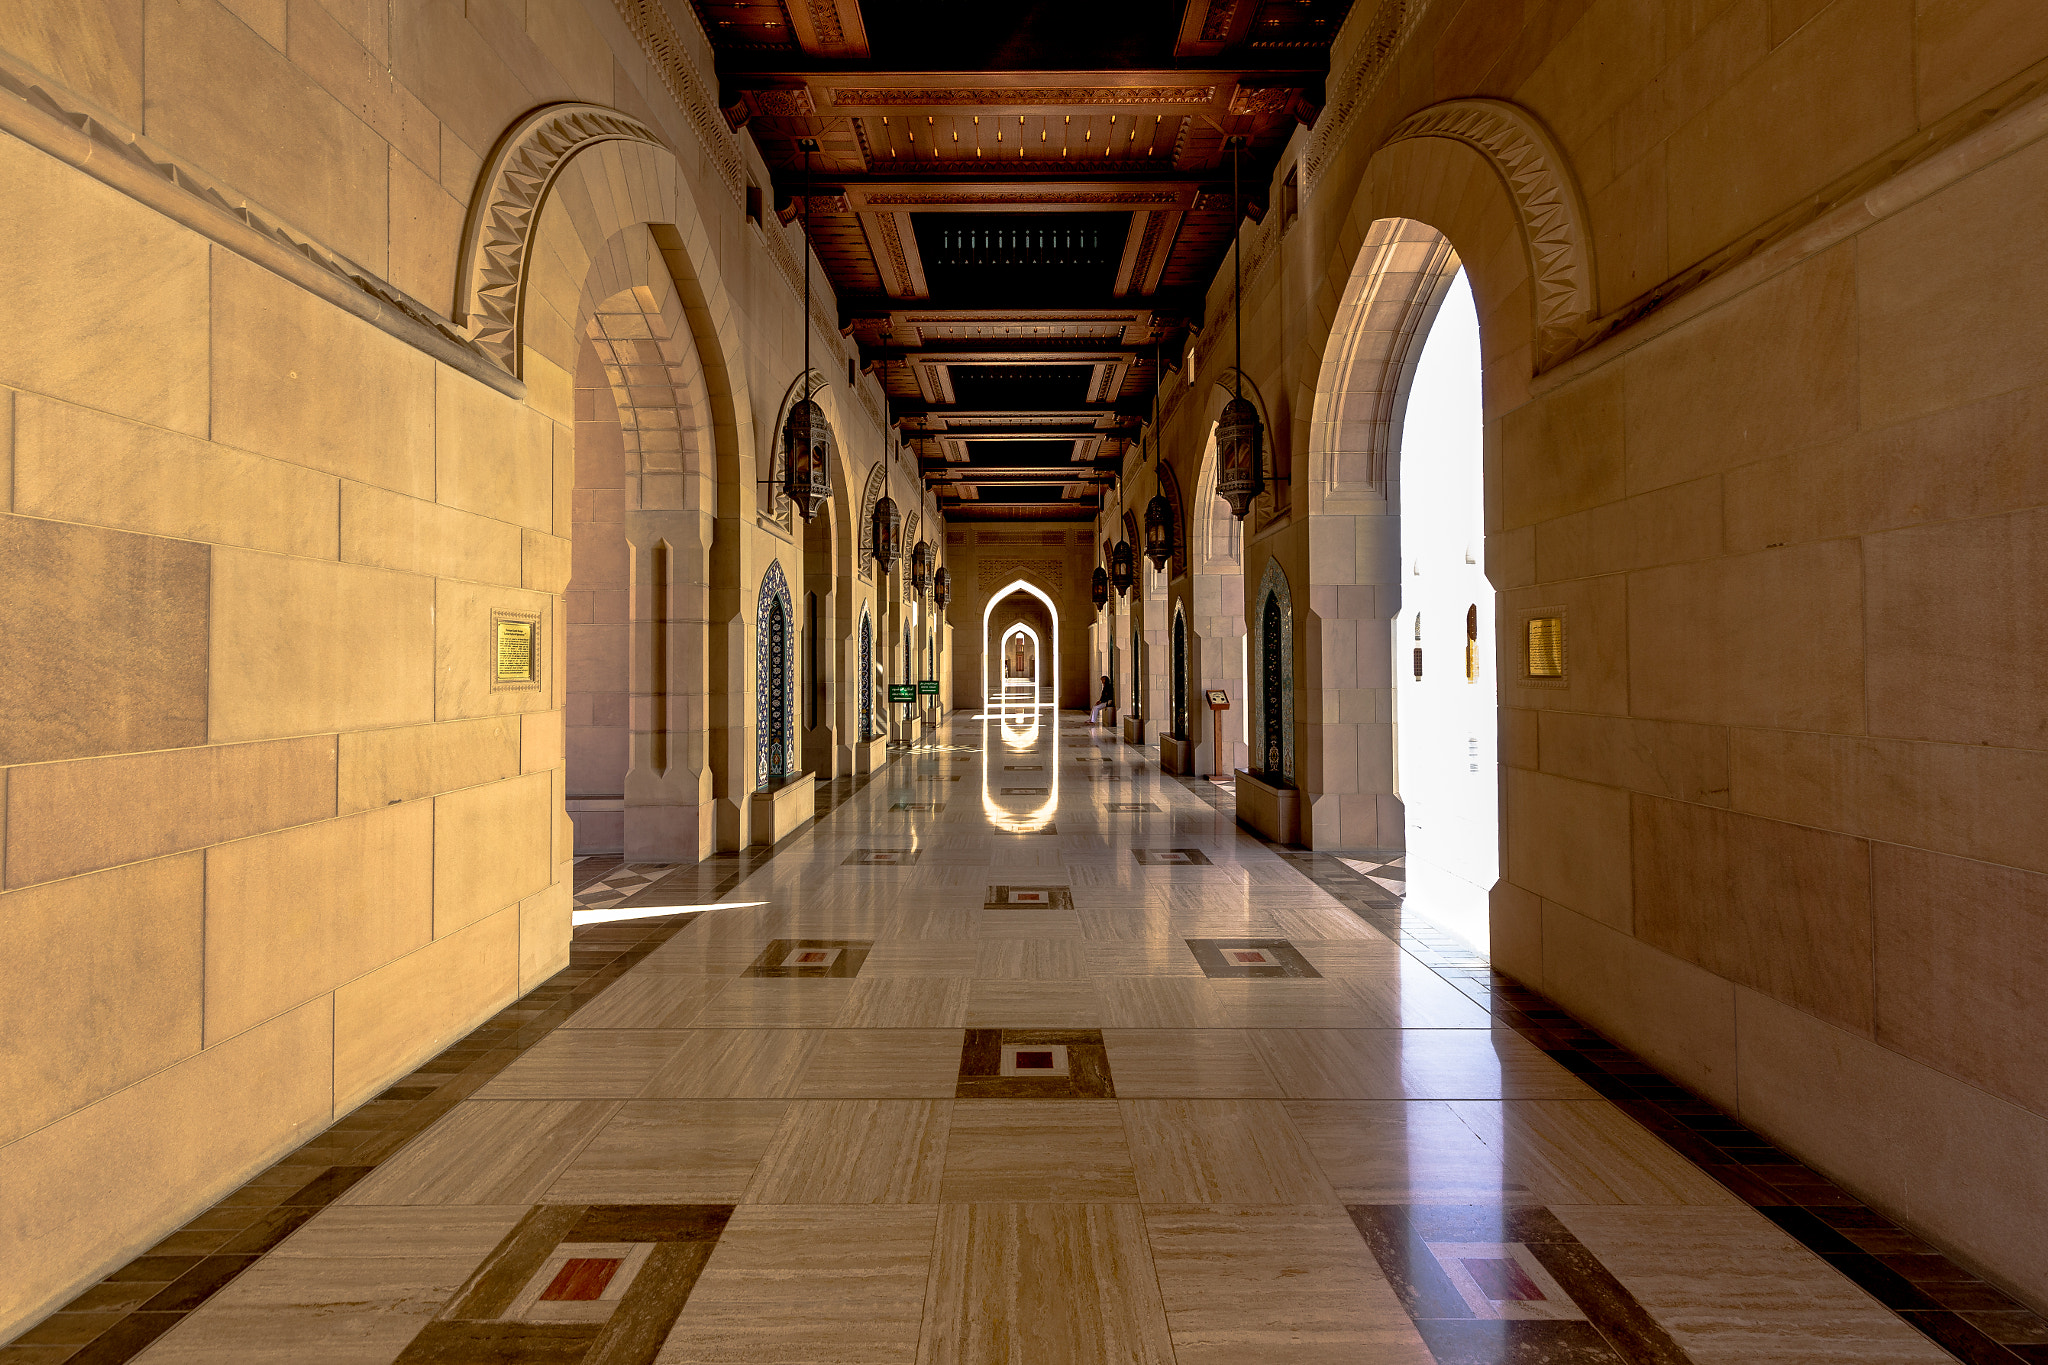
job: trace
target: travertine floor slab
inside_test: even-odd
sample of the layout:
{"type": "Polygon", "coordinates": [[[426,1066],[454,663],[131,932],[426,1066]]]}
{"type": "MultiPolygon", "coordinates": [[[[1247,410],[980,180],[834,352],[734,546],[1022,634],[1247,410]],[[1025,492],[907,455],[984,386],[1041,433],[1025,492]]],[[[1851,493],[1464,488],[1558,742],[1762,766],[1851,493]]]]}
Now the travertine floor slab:
{"type": "MultiPolygon", "coordinates": [[[[1942,1360],[1928,1339],[1739,1199],[1769,1191],[1750,1166],[1696,1164],[1703,1144],[1582,1080],[1596,1069],[1499,1003],[1511,984],[1417,948],[1437,935],[1336,859],[1266,847],[1190,786],[1081,728],[1045,726],[1021,749],[961,718],[937,747],[910,751],[773,852],[754,850],[690,901],[740,902],[648,929],[624,920],[578,934],[579,953],[618,959],[570,1008],[541,992],[505,1012],[506,1038],[454,1049],[272,1168],[59,1317],[73,1338],[195,1307],[136,1358],[199,1365],[409,1365],[416,1361],[832,1365],[1791,1365],[1942,1360]],[[1008,833],[1048,801],[1057,834],[1008,833]],[[890,810],[943,789],[946,810],[890,810]],[[369,1140],[383,1114],[425,1116],[369,1140]]],[[[647,886],[696,871],[636,868],[647,886]]]]}

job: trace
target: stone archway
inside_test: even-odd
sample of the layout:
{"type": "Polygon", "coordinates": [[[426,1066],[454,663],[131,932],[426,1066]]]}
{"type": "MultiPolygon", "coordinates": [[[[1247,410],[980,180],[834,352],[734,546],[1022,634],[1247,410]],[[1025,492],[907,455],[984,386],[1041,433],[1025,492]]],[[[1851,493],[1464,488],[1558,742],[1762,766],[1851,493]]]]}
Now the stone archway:
{"type": "Polygon", "coordinates": [[[1390,619],[1399,611],[1398,443],[1409,379],[1444,293],[1461,263],[1468,269],[1480,321],[1486,418],[1494,442],[1502,415],[1527,400],[1532,376],[1565,357],[1590,334],[1597,306],[1582,200],[1561,152],[1533,115],[1501,100],[1458,100],[1424,110],[1397,126],[1363,169],[1317,290],[1312,314],[1330,323],[1304,337],[1296,371],[1318,375],[1298,504],[1305,515],[1251,558],[1278,557],[1296,583],[1297,782],[1302,792],[1301,839],[1314,848],[1396,848],[1403,838],[1402,811],[1394,790],[1390,619]]]}
{"type": "MultiPolygon", "coordinates": [[[[739,310],[726,291],[708,229],[670,153],[652,130],[619,110],[566,102],[537,109],[507,129],[482,172],[464,229],[454,315],[483,353],[526,386],[528,404],[566,424],[574,421],[576,374],[592,321],[622,295],[632,294],[649,327],[633,359],[607,375],[624,424],[630,418],[645,461],[637,486],[638,512],[657,515],[645,534],[644,606],[634,607],[648,637],[663,635],[659,660],[649,655],[647,676],[663,680],[666,704],[647,707],[671,723],[647,730],[648,765],[629,771],[625,803],[642,810],[640,842],[627,838],[629,856],[684,862],[745,841],[746,801],[754,765],[751,693],[753,620],[729,595],[714,620],[711,581],[759,578],[753,540],[737,533],[755,468],[752,405],[744,372],[726,359],[741,354],[739,310]],[[678,430],[673,449],[664,449],[668,425],[678,430]]],[[[570,505],[570,461],[556,461],[556,506],[570,505]]]]}

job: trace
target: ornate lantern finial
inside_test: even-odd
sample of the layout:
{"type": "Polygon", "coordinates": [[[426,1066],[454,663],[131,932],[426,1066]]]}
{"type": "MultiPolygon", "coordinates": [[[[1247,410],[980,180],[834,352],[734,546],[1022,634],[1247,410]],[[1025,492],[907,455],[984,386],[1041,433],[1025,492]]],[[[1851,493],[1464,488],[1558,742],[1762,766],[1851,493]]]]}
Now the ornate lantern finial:
{"type": "Polygon", "coordinates": [[[1113,548],[1111,557],[1110,578],[1120,596],[1126,596],[1135,581],[1135,557],[1133,548],[1128,540],[1120,540],[1113,548]]]}
{"type": "Polygon", "coordinates": [[[1147,503],[1144,520],[1145,555],[1157,572],[1163,572],[1173,553],[1172,520],[1170,503],[1162,490],[1147,503]]]}
{"type": "Polygon", "coordinates": [[[1239,395],[1225,405],[1216,430],[1218,470],[1217,492],[1229,505],[1233,516],[1241,520],[1246,516],[1253,502],[1263,490],[1262,427],[1256,409],[1250,401],[1239,395]]]}
{"type": "MultiPolygon", "coordinates": [[[[807,522],[814,518],[832,492],[831,466],[835,449],[835,440],[822,408],[806,396],[792,406],[782,431],[785,490],[799,515],[807,522]]],[[[808,369],[804,383],[808,386],[808,369]]]]}
{"type": "Polygon", "coordinates": [[[873,555],[880,573],[885,577],[892,571],[901,551],[900,542],[902,523],[901,515],[892,498],[885,492],[874,506],[872,531],[873,555]]]}
{"type": "Polygon", "coordinates": [[[1091,599],[1098,612],[1107,604],[1109,592],[1108,576],[1105,570],[1099,566],[1094,569],[1091,579],[1091,599]]]}

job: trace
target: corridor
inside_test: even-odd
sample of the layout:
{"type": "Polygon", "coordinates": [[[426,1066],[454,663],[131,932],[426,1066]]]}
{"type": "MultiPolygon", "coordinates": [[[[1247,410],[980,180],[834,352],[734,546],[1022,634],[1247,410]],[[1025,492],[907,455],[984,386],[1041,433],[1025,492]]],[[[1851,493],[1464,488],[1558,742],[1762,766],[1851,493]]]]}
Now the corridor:
{"type": "Polygon", "coordinates": [[[1254,839],[1201,779],[1176,779],[1077,715],[1037,724],[961,715],[872,779],[821,788],[819,820],[775,847],[671,869],[587,858],[577,866],[578,909],[623,917],[577,928],[569,967],[3,1350],[0,1364],[130,1360],[218,1365],[416,1362],[876,1362],[1041,1365],[1064,1362],[1812,1363],[1947,1360],[1938,1340],[1965,1316],[2021,1359],[2048,1358],[2041,1322],[1682,1090],[1505,981],[1343,861],[1254,839]],[[700,912],[640,919],[636,910],[716,902],[700,912]]]}

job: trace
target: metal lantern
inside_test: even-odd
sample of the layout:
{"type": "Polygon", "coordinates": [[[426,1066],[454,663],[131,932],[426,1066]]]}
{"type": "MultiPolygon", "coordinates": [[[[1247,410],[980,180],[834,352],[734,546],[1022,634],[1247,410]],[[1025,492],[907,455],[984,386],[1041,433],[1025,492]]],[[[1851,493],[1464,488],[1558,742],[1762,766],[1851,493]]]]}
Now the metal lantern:
{"type": "Polygon", "coordinates": [[[874,505],[872,531],[873,555],[881,574],[885,576],[891,572],[901,552],[900,540],[902,527],[902,518],[893,499],[885,493],[874,505]]]}
{"type": "Polygon", "coordinates": [[[1225,405],[1216,430],[1219,471],[1216,493],[1228,503],[1234,518],[1243,519],[1263,489],[1262,426],[1253,404],[1239,395],[1225,405]]]}
{"type": "Polygon", "coordinates": [[[932,575],[933,550],[928,541],[920,540],[913,549],[911,557],[911,572],[913,589],[921,596],[929,589],[932,575]]]}
{"type": "Polygon", "coordinates": [[[1091,599],[1098,612],[1107,604],[1109,592],[1109,584],[1107,572],[1099,566],[1093,572],[1091,579],[1091,599]]]}
{"type": "Polygon", "coordinates": [[[932,598],[937,609],[944,612],[950,600],[950,572],[945,566],[940,566],[935,572],[932,582],[932,598]]]}
{"type": "Polygon", "coordinates": [[[836,442],[822,408],[807,398],[792,406],[782,432],[785,489],[798,514],[807,522],[814,518],[832,493],[831,468],[836,442]]]}
{"type": "Polygon", "coordinates": [[[1163,572],[1174,551],[1171,504],[1163,491],[1154,495],[1147,505],[1144,518],[1145,555],[1157,572],[1163,572]]]}
{"type": "Polygon", "coordinates": [[[1126,596],[1135,581],[1135,556],[1133,548],[1128,540],[1120,540],[1112,550],[1110,570],[1110,578],[1120,596],[1126,596]]]}

